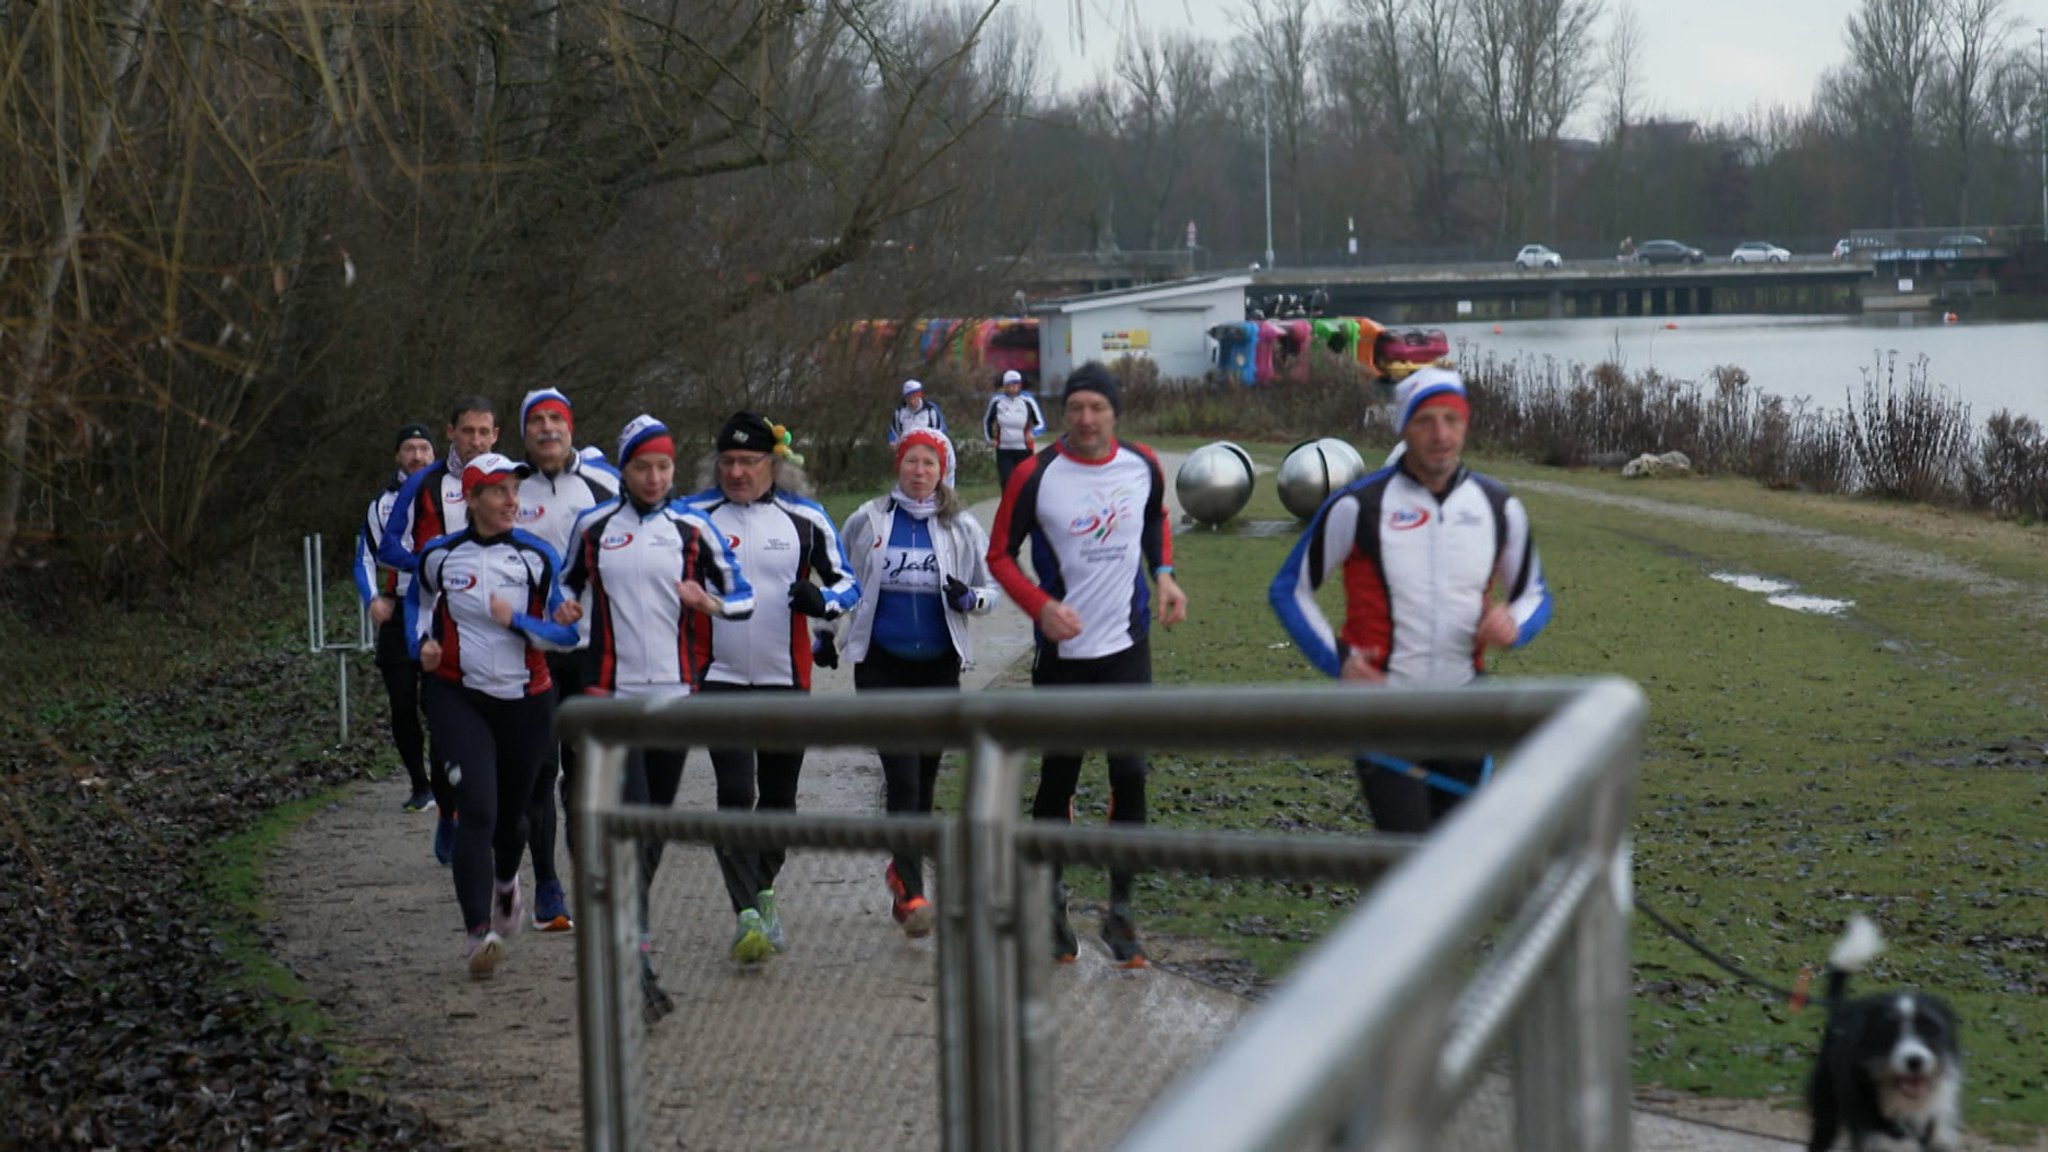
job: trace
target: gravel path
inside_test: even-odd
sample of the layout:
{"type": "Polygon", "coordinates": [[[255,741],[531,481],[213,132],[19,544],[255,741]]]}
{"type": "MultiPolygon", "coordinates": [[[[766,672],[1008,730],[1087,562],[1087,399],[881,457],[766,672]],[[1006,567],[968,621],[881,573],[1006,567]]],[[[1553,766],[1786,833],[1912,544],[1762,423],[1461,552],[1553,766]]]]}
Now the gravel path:
{"type": "MultiPolygon", "coordinates": [[[[935,1148],[934,952],[930,941],[906,942],[888,918],[879,855],[799,854],[781,884],[793,948],[759,972],[737,972],[722,958],[731,918],[706,851],[672,850],[656,884],[653,913],[663,975],[680,1008],[649,1037],[639,1084],[650,1109],[649,1147],[935,1148]]],[[[494,981],[471,982],[458,961],[463,938],[444,870],[430,858],[431,819],[399,813],[403,780],[359,789],[291,835],[272,861],[268,889],[279,957],[295,971],[362,1060],[380,1066],[391,1089],[480,1146],[561,1149],[580,1147],[581,1119],[574,937],[522,935],[494,981]]],[[[1251,1005],[1237,996],[1161,971],[1121,973],[1089,937],[1095,918],[1077,901],[1076,926],[1085,939],[1081,963],[1057,973],[1060,1147],[1109,1146],[1146,1099],[1212,1047],[1251,1005]]],[[[816,749],[806,763],[802,801],[805,810],[878,810],[880,768],[866,749],[816,749]]],[[[1715,1126],[1638,1113],[1638,1148],[1767,1149],[1791,1145],[1715,1126]]],[[[975,625],[976,662],[967,686],[983,686],[1029,650],[1029,626],[1016,610],[1004,607],[975,625]]],[[[680,806],[712,807],[708,765],[699,752],[688,763],[680,806]]],[[[1725,1123],[1786,1131],[1784,1115],[1740,1103],[1716,1114],[1725,1123]]],[[[1473,1107],[1471,1132],[1501,1132],[1508,1113],[1498,1093],[1484,1093],[1473,1107]]],[[[1668,510],[1672,506],[1526,481],[1524,490],[1668,510]]],[[[1755,517],[1702,512],[1702,517],[1745,530],[1790,530],[1755,517]]],[[[850,672],[821,673],[818,691],[850,691],[850,672]]],[[[1476,1145],[1507,1146],[1496,1134],[1476,1145]]],[[[1172,960],[1172,941],[1154,951],[1172,960]]]]}

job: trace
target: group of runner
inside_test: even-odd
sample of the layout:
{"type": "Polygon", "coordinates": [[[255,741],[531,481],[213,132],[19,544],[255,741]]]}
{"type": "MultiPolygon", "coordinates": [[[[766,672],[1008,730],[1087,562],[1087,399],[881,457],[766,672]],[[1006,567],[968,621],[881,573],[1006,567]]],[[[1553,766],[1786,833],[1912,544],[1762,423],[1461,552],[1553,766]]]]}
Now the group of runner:
{"type": "MultiPolygon", "coordinates": [[[[574,925],[554,866],[557,780],[565,807],[576,766],[554,738],[555,702],[577,692],[655,699],[704,692],[809,692],[813,666],[852,660],[856,689],[956,689],[972,651],[967,620],[1007,597],[1035,622],[1034,685],[1150,684],[1149,626],[1185,620],[1188,600],[1175,579],[1163,467],[1151,449],[1116,435],[1121,406],[1117,377],[1091,361],[1063,382],[1064,435],[1040,451],[1043,414],[1010,373],[984,415],[984,433],[1007,467],[993,531],[986,531],[953,492],[956,449],[914,380],[890,427],[896,483],[837,527],[812,497],[788,429],[744,411],[721,427],[694,496],[675,496],[675,438],[652,414],[627,423],[611,458],[573,447],[574,409],[559,390],[530,392],[519,407],[525,462],[496,454],[496,415],[487,399],[465,397],[449,413],[447,454],[437,460],[425,425],[399,429],[393,482],[371,504],[362,533],[356,579],[379,627],[378,662],[392,699],[393,735],[412,783],[406,810],[437,812],[434,855],[452,868],[471,975],[489,977],[522,927],[564,932],[574,925]],[[530,912],[518,875],[530,850],[536,885],[530,912]]],[[[1468,404],[1455,373],[1415,374],[1398,402],[1407,458],[1332,496],[1273,582],[1272,603],[1306,655],[1327,673],[1363,683],[1462,683],[1480,671],[1486,648],[1528,642],[1549,618],[1549,599],[1519,502],[1460,462],[1468,404]],[[1316,586],[1341,571],[1347,593],[1346,623],[1334,632],[1313,603],[1316,586]]],[[[719,850],[716,856],[735,920],[730,956],[757,965],[788,947],[775,893],[782,851],[719,850]]],[[[1449,808],[1422,781],[1476,785],[1478,768],[1454,764],[1379,766],[1361,760],[1360,777],[1380,827],[1418,831],[1449,808]]],[[[720,809],[795,809],[804,751],[709,749],[720,809]]],[[[887,812],[930,812],[942,749],[881,753],[887,812]]],[[[884,869],[895,921],[913,938],[934,928],[921,859],[899,854],[884,869]]],[[[1128,872],[1112,871],[1101,937],[1117,965],[1145,967],[1128,872]]],[[[628,798],[666,807],[677,795],[684,755],[648,749],[628,762],[628,798]]],[[[1046,754],[1031,809],[1037,819],[1070,820],[1082,755],[1046,754]]],[[[1134,826],[1146,822],[1146,762],[1140,754],[1109,755],[1110,820],[1134,826]]],[[[1063,883],[1054,886],[1054,959],[1071,963],[1078,951],[1063,883]]],[[[643,950],[643,984],[651,1011],[668,1007],[643,950]]],[[[660,854],[643,854],[642,930],[646,887],[660,854]]]]}

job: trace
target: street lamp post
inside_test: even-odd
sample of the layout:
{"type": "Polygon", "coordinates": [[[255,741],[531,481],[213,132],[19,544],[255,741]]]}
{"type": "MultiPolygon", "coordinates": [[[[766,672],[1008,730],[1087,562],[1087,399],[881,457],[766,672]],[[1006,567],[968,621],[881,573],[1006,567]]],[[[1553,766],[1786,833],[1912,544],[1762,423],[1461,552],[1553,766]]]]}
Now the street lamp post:
{"type": "Polygon", "coordinates": [[[1264,144],[1265,245],[1265,268],[1270,271],[1275,263],[1272,228],[1272,194],[1270,140],[1270,85],[1261,82],[1262,102],[1262,133],[1264,144]]]}
{"type": "Polygon", "coordinates": [[[2048,241],[2048,89],[2048,63],[2048,27],[2037,28],[2037,78],[2036,89],[2037,111],[2037,142],[2040,150],[2043,239],[2048,241]]]}

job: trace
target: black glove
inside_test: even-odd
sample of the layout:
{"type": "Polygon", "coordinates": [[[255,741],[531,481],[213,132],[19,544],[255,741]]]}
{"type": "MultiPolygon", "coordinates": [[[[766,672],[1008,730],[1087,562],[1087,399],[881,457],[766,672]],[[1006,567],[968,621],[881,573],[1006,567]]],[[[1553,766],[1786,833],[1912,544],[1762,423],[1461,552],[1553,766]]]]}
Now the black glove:
{"type": "Polygon", "coordinates": [[[789,603],[794,612],[817,618],[827,618],[831,612],[823,593],[816,585],[806,581],[797,581],[790,586],[789,603]]]}
{"type": "Polygon", "coordinates": [[[829,669],[838,669],[840,661],[834,635],[829,632],[822,632],[814,635],[812,651],[814,664],[818,667],[829,669]]]}
{"type": "Polygon", "coordinates": [[[948,606],[954,610],[963,614],[972,612],[976,605],[977,599],[975,591],[956,577],[948,576],[944,582],[944,597],[948,606]]]}

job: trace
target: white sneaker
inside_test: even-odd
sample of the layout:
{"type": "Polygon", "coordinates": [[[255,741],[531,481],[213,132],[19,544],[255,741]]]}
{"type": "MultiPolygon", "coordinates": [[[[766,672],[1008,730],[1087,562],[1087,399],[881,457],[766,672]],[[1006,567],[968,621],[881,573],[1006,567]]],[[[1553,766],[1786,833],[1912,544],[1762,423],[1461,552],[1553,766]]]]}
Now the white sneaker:
{"type": "Polygon", "coordinates": [[[472,934],[469,938],[466,957],[469,974],[475,979],[489,979],[505,955],[505,946],[498,931],[489,931],[480,935],[472,934]]]}
{"type": "Polygon", "coordinates": [[[516,934],[525,926],[526,918],[519,878],[515,876],[511,881],[495,883],[491,914],[491,927],[494,934],[507,939],[516,934]]]}

